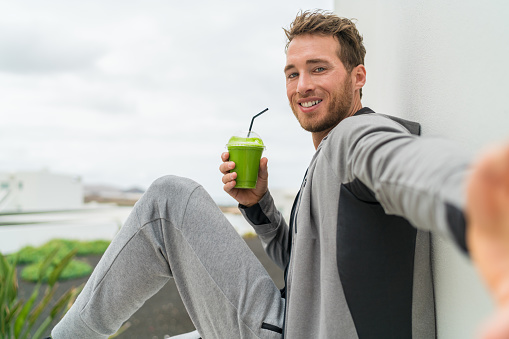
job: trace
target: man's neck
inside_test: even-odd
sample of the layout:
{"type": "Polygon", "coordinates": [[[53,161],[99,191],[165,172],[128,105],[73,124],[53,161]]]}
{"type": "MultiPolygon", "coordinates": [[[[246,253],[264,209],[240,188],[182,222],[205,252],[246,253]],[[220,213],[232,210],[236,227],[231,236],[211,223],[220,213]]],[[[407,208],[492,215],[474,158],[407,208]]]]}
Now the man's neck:
{"type": "Polygon", "coordinates": [[[335,126],[331,128],[324,131],[318,132],[313,132],[312,134],[312,138],[315,149],[316,150],[323,139],[335,126]]]}
{"type": "MultiPolygon", "coordinates": [[[[312,138],[315,149],[317,149],[319,145],[325,136],[327,136],[332,129],[338,125],[336,123],[336,125],[326,130],[319,132],[313,132],[312,134],[312,138]]],[[[345,118],[352,116],[363,107],[361,103],[359,98],[352,106],[352,107],[349,112],[349,113],[345,118]]],[[[338,123],[339,124],[342,120],[338,123]]]]}

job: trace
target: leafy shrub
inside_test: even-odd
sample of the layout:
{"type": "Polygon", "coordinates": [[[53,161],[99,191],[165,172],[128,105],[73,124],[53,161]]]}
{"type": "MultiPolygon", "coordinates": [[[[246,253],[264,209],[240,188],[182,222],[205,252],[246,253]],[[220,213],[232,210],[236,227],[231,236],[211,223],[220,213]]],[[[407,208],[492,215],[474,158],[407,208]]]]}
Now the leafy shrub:
{"type": "Polygon", "coordinates": [[[36,339],[41,338],[52,322],[61,312],[68,310],[81,290],[81,288],[72,288],[64,293],[56,302],[54,306],[49,306],[55,293],[56,289],[56,282],[63,271],[75,255],[77,251],[71,251],[53,268],[51,264],[58,250],[52,252],[43,260],[39,266],[39,278],[27,302],[18,298],[18,284],[16,272],[17,258],[11,263],[0,253],[0,337],[7,339],[24,339],[29,338],[36,339]],[[36,303],[38,297],[42,286],[42,278],[48,274],[47,285],[45,291],[40,301],[36,303]],[[33,327],[44,311],[50,308],[49,313],[36,330],[32,332],[33,327]]]}
{"type": "MultiPolygon", "coordinates": [[[[56,302],[52,303],[57,287],[57,280],[77,275],[88,275],[91,271],[91,267],[87,264],[73,259],[79,250],[70,246],[83,245],[83,243],[64,240],[58,240],[49,242],[39,248],[27,247],[16,254],[9,256],[9,260],[0,253],[0,339],[41,339],[57,316],[64,314],[69,310],[83,286],[70,288],[56,302]],[[30,274],[35,276],[36,284],[28,300],[21,300],[18,295],[18,284],[16,268],[22,251],[27,261],[27,258],[36,262],[27,267],[30,274]],[[40,292],[45,283],[47,284],[43,296],[40,292]],[[45,319],[38,320],[45,314],[45,319]]],[[[95,241],[81,249],[82,255],[103,253],[110,242],[104,241],[95,241]]],[[[130,323],[126,322],[117,332],[108,338],[114,338],[129,328],[130,323]]]]}
{"type": "MultiPolygon", "coordinates": [[[[61,280],[73,279],[85,276],[92,272],[92,267],[88,264],[84,262],[76,260],[71,260],[63,271],[59,278],[61,280]]],[[[21,275],[22,279],[33,282],[37,282],[39,278],[39,273],[42,262],[38,262],[25,267],[22,271],[21,275]]],[[[48,270],[42,278],[42,282],[47,282],[50,276],[50,271],[48,270]]],[[[56,267],[52,262],[51,267],[56,267]]]]}
{"type": "MultiPolygon", "coordinates": [[[[105,240],[87,241],[68,240],[60,239],[54,239],[39,247],[27,246],[16,253],[9,256],[9,261],[11,265],[16,257],[18,264],[30,264],[22,270],[21,278],[35,283],[38,279],[38,274],[41,264],[48,255],[54,252],[50,266],[54,267],[66,256],[71,252],[75,251],[77,256],[96,255],[103,254],[111,242],[105,240]]],[[[71,260],[60,276],[58,280],[72,279],[86,276],[92,272],[92,267],[86,263],[78,260],[71,260]]],[[[43,283],[47,281],[49,273],[42,278],[43,283]]]]}
{"type": "Polygon", "coordinates": [[[74,246],[78,249],[77,256],[96,255],[100,255],[104,253],[108,247],[110,243],[110,241],[102,240],[97,240],[93,241],[74,241],[74,246]]]}
{"type": "Polygon", "coordinates": [[[56,249],[59,249],[54,259],[55,262],[60,261],[66,254],[75,249],[77,249],[77,256],[96,255],[103,254],[109,245],[109,241],[102,240],[90,241],[64,240],[65,239],[54,239],[39,247],[27,246],[23,248],[11,257],[18,256],[18,264],[27,264],[39,262],[41,261],[56,249]]]}

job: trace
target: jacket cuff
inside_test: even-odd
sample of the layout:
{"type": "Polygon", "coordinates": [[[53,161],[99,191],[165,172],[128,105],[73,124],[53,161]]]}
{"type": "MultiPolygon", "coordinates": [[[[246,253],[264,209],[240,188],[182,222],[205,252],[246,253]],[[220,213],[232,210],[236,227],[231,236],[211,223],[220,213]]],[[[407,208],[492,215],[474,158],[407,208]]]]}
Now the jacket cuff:
{"type": "Polygon", "coordinates": [[[468,250],[466,242],[466,221],[465,216],[463,211],[452,205],[446,202],[446,211],[447,221],[449,228],[450,233],[452,234],[453,238],[456,243],[465,254],[468,254],[468,250]]]}
{"type": "Polygon", "coordinates": [[[245,206],[240,203],[238,207],[244,216],[251,224],[255,225],[259,225],[270,224],[271,222],[262,209],[262,205],[265,205],[267,202],[263,200],[268,200],[270,196],[269,192],[267,191],[257,204],[250,207],[245,206]]]}

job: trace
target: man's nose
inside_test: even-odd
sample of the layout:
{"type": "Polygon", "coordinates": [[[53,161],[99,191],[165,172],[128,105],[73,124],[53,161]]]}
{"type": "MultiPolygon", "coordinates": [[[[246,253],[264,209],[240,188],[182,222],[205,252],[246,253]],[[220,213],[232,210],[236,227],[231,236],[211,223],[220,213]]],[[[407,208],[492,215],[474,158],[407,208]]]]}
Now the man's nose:
{"type": "Polygon", "coordinates": [[[306,93],[314,90],[314,83],[312,79],[309,75],[305,74],[301,74],[299,77],[297,87],[297,92],[302,95],[306,94],[306,93]]]}

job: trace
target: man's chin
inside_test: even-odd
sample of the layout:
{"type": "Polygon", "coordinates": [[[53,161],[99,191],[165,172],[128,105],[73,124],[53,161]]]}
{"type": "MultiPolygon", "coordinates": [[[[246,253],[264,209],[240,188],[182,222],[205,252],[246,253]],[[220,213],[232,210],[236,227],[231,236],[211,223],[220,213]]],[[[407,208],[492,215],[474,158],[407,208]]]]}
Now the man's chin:
{"type": "Polygon", "coordinates": [[[307,116],[298,111],[297,112],[298,108],[291,107],[294,114],[302,128],[307,131],[313,133],[318,133],[323,132],[332,128],[337,125],[340,121],[332,121],[328,120],[324,121],[313,121],[307,116]]]}
{"type": "Polygon", "coordinates": [[[301,127],[305,130],[312,133],[319,133],[330,130],[338,124],[339,123],[330,123],[317,125],[305,124],[300,123],[301,127]]]}

